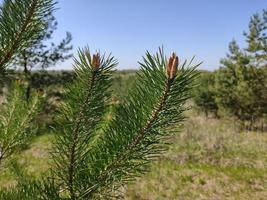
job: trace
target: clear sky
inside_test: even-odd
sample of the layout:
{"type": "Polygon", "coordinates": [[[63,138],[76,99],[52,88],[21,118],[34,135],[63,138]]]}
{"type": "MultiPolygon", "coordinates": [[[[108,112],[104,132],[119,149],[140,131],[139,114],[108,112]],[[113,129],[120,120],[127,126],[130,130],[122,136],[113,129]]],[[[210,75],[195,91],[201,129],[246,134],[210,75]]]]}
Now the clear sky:
{"type": "MultiPolygon", "coordinates": [[[[60,8],[56,13],[56,17],[59,23],[57,32],[54,38],[56,41],[65,34],[65,31],[70,31],[73,36],[74,52],[79,47],[83,47],[87,44],[93,50],[98,49],[102,51],[111,52],[115,57],[119,59],[119,69],[123,69],[138,68],[137,60],[139,62],[146,49],[155,52],[159,46],[163,45],[167,54],[175,50],[183,61],[186,58],[190,59],[194,55],[196,55],[196,61],[202,61],[204,62],[201,68],[212,70],[218,68],[220,58],[224,57],[228,49],[229,42],[235,37],[239,44],[243,44],[243,31],[247,30],[249,19],[253,14],[267,8],[267,0],[59,0],[58,8],[60,8]]],[[[71,68],[71,60],[57,67],[71,68]]]]}

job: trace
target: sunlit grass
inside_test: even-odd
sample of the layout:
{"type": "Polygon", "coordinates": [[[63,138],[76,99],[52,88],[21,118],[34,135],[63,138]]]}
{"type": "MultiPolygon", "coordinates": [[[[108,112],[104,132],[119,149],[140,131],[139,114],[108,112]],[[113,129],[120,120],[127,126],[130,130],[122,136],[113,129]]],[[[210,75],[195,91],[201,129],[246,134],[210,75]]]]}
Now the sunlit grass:
{"type": "MultiPolygon", "coordinates": [[[[151,165],[151,171],[144,176],[138,179],[135,183],[131,184],[126,187],[126,199],[160,199],[255,199],[267,199],[267,134],[260,132],[239,132],[235,127],[234,121],[230,119],[208,119],[193,112],[186,122],[182,131],[173,138],[174,143],[167,152],[151,165]]],[[[52,146],[51,142],[54,138],[54,134],[45,134],[35,138],[29,146],[19,154],[16,154],[13,158],[27,175],[38,178],[49,170],[49,152],[52,146]]],[[[7,187],[16,184],[16,175],[10,170],[5,169],[0,171],[0,187],[7,187]]]]}
{"type": "Polygon", "coordinates": [[[152,171],[127,188],[127,198],[130,199],[267,199],[267,154],[267,137],[266,133],[248,132],[239,132],[235,129],[235,125],[232,120],[223,120],[207,119],[201,116],[191,116],[185,125],[184,130],[175,137],[175,141],[169,151],[156,162],[152,165],[152,171]]]}

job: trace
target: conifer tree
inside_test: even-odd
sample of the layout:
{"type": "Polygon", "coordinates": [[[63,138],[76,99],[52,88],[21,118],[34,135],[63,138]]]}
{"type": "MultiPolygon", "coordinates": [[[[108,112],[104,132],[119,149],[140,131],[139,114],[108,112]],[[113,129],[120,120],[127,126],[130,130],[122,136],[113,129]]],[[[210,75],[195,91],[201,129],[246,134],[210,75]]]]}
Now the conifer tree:
{"type": "Polygon", "coordinates": [[[256,116],[257,111],[258,107],[255,105],[257,97],[255,93],[252,74],[250,69],[248,65],[249,63],[249,59],[243,51],[238,46],[234,40],[229,46],[229,50],[230,52],[227,56],[227,58],[220,60],[224,67],[220,68],[217,74],[216,86],[217,94],[217,101],[219,105],[227,110],[243,122],[253,120],[256,116]]]}
{"type": "Polygon", "coordinates": [[[59,44],[52,43],[54,42],[48,43],[53,37],[53,35],[57,28],[58,24],[53,14],[54,13],[49,13],[46,17],[43,32],[37,39],[34,44],[29,47],[25,49],[19,54],[15,57],[14,64],[17,67],[21,67],[25,73],[29,73],[33,68],[38,69],[45,69],[49,67],[54,66],[59,62],[63,62],[68,59],[72,57],[71,51],[73,47],[71,46],[72,37],[71,33],[67,32],[66,37],[61,40],[59,44]]]}
{"type": "Polygon", "coordinates": [[[48,14],[52,12],[53,0],[27,0],[23,1],[15,0],[4,0],[0,9],[0,71],[2,75],[4,73],[7,66],[18,53],[21,53],[21,51],[35,43],[38,38],[43,34],[43,30],[46,24],[45,20],[48,14]]]}
{"type": "Polygon", "coordinates": [[[248,44],[247,48],[246,46],[246,50],[251,56],[251,60],[252,58],[254,62],[257,62],[257,67],[264,66],[266,67],[267,59],[267,10],[263,10],[261,14],[258,13],[253,15],[250,20],[249,24],[249,28],[248,32],[245,32],[244,35],[246,37],[246,41],[248,44]]]}
{"type": "Polygon", "coordinates": [[[33,86],[33,78],[31,73],[32,69],[42,69],[42,73],[47,68],[55,65],[60,62],[63,62],[68,59],[72,57],[72,53],[68,53],[72,50],[71,40],[72,42],[72,37],[71,33],[67,32],[66,37],[62,39],[60,43],[57,45],[53,43],[49,44],[49,41],[52,39],[54,32],[57,28],[58,24],[52,12],[51,12],[43,19],[45,23],[42,32],[33,44],[29,47],[24,49],[16,56],[12,65],[19,68],[22,68],[24,73],[25,79],[28,83],[25,93],[28,99],[30,97],[31,89],[33,86]]]}
{"type": "MultiPolygon", "coordinates": [[[[251,17],[249,25],[249,31],[244,33],[248,45],[245,50],[247,51],[250,57],[250,63],[252,70],[252,72],[255,78],[258,82],[258,86],[257,89],[260,93],[259,96],[259,100],[261,99],[266,102],[267,98],[267,10],[263,10],[261,14],[256,14],[251,17]]],[[[262,101],[258,103],[262,104],[262,101]]]]}
{"type": "Polygon", "coordinates": [[[267,67],[267,35],[267,13],[264,9],[262,15],[258,14],[252,16],[249,24],[249,28],[248,32],[243,34],[246,36],[247,47],[241,49],[235,41],[231,42],[229,46],[229,53],[226,58],[222,59],[221,62],[223,66],[218,70],[216,81],[217,87],[217,101],[221,108],[226,109],[244,123],[249,122],[248,128],[250,129],[254,126],[256,121],[266,116],[267,112],[267,67]]]}

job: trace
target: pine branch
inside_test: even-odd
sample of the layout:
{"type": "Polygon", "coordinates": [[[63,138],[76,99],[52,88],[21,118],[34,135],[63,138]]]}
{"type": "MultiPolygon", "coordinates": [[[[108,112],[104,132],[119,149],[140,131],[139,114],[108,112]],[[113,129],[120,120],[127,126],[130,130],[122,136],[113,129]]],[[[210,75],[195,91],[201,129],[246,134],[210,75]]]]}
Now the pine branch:
{"type": "Polygon", "coordinates": [[[22,145],[26,143],[29,138],[33,136],[34,128],[32,122],[34,118],[37,114],[39,110],[40,102],[40,98],[36,92],[27,104],[27,101],[26,103],[22,85],[14,84],[10,89],[10,93],[7,98],[7,103],[2,106],[0,110],[1,111],[0,118],[1,119],[0,124],[0,163],[4,159],[8,157],[22,145]]]}
{"type": "Polygon", "coordinates": [[[119,107],[115,114],[114,118],[110,124],[104,131],[104,133],[91,152],[92,156],[89,158],[90,168],[90,174],[87,174],[87,188],[82,188],[81,198],[108,198],[110,194],[111,190],[115,190],[125,183],[135,179],[135,177],[147,171],[150,159],[160,154],[165,148],[166,138],[177,131],[176,125],[183,121],[183,117],[182,112],[186,109],[182,106],[190,96],[189,90],[190,90],[192,81],[195,76],[194,67],[185,68],[186,62],[181,66],[177,73],[178,59],[174,53],[168,63],[161,49],[159,53],[153,56],[148,53],[144,59],[144,63],[140,63],[141,67],[137,84],[130,95],[126,104],[119,107]],[[167,76],[164,70],[167,68],[167,76]]]}
{"type": "Polygon", "coordinates": [[[136,146],[137,146],[140,142],[145,136],[145,135],[149,130],[152,126],[155,121],[156,121],[159,114],[163,108],[164,104],[165,104],[170,91],[172,79],[168,79],[162,96],[161,97],[160,101],[159,101],[158,105],[153,112],[152,116],[148,121],[143,129],[138,133],[136,138],[135,138],[133,142],[127,149],[130,151],[136,146]]]}
{"type": "Polygon", "coordinates": [[[91,78],[90,78],[88,86],[89,86],[89,89],[87,93],[86,98],[83,104],[82,108],[79,113],[77,119],[78,119],[74,127],[74,129],[72,133],[72,143],[70,153],[70,159],[69,164],[70,162],[69,171],[69,188],[72,200],[73,199],[75,199],[75,194],[73,186],[73,182],[74,176],[73,177],[74,171],[75,157],[75,153],[76,149],[78,136],[79,132],[79,127],[81,126],[82,120],[87,116],[84,116],[84,114],[85,110],[89,103],[92,93],[93,88],[95,85],[96,73],[97,72],[93,69],[91,78]]]}
{"type": "MultiPolygon", "coordinates": [[[[153,123],[157,120],[159,114],[162,110],[169,94],[172,80],[168,79],[163,93],[158,104],[155,108],[150,119],[148,120],[144,126],[138,133],[131,143],[125,148],[124,153],[118,157],[115,161],[108,166],[106,168],[96,179],[99,183],[105,182],[110,172],[111,171],[117,168],[120,168],[123,163],[128,156],[133,152],[135,147],[139,145],[142,140],[152,127],[153,123]]],[[[89,189],[85,191],[82,195],[82,197],[90,196],[90,193],[96,192],[96,188],[89,188],[89,189]]]]}
{"type": "Polygon", "coordinates": [[[54,4],[52,0],[26,0],[22,1],[18,0],[4,0],[2,7],[0,7],[0,72],[4,73],[7,63],[9,63],[15,54],[34,43],[34,42],[42,32],[44,27],[47,14],[52,12],[54,4]]]}
{"type": "Polygon", "coordinates": [[[66,98],[67,102],[62,107],[62,111],[58,119],[58,125],[55,130],[60,133],[55,144],[55,152],[53,156],[57,170],[54,171],[55,176],[59,179],[60,185],[62,184],[67,191],[71,199],[75,199],[79,193],[82,186],[82,182],[86,180],[81,180],[88,164],[85,159],[88,155],[93,138],[97,135],[101,127],[103,118],[108,109],[107,104],[110,94],[108,90],[111,84],[111,76],[112,70],[117,63],[115,59],[112,57],[105,58],[105,56],[100,57],[99,53],[95,54],[92,59],[88,49],[79,50],[79,60],[75,59],[75,71],[78,79],[68,88],[66,98]]]}
{"type": "Polygon", "coordinates": [[[27,28],[27,27],[31,21],[32,18],[35,10],[36,8],[36,2],[35,0],[29,8],[29,11],[24,23],[23,23],[20,31],[15,37],[15,39],[11,45],[11,46],[6,52],[6,53],[3,57],[0,62],[0,66],[3,66],[11,57],[13,53],[17,48],[18,44],[20,44],[21,38],[22,40],[22,36],[27,28]]]}

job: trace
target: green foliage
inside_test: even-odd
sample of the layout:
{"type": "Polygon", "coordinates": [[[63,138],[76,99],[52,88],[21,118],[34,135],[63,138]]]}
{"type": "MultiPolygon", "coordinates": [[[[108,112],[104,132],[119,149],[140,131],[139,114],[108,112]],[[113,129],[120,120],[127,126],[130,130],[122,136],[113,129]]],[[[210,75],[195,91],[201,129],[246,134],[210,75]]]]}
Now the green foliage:
{"type": "Polygon", "coordinates": [[[120,187],[148,170],[150,160],[159,155],[168,142],[168,137],[179,130],[180,122],[184,120],[182,113],[185,109],[183,105],[190,95],[191,83],[195,75],[194,68],[187,68],[185,63],[179,67],[177,74],[172,78],[168,77],[165,72],[167,63],[162,51],[154,56],[147,53],[144,63],[140,63],[142,69],[137,76],[137,80],[129,95],[121,105],[115,108],[115,112],[111,121],[107,121],[106,114],[109,110],[112,68],[116,65],[116,61],[111,57],[106,58],[102,57],[98,68],[94,63],[88,50],[79,52],[79,60],[76,60],[76,80],[68,88],[58,121],[58,125],[55,130],[58,136],[56,141],[53,155],[54,163],[52,170],[53,177],[49,179],[45,178],[37,184],[31,181],[25,184],[20,183],[12,189],[1,191],[2,199],[15,198],[26,199],[31,199],[34,192],[34,199],[58,199],[67,198],[74,199],[81,198],[85,199],[92,198],[108,198],[114,195],[118,198],[120,187]]]}
{"type": "Polygon", "coordinates": [[[199,87],[195,89],[194,103],[203,110],[206,114],[210,111],[214,112],[216,116],[218,108],[222,113],[229,113],[235,117],[241,122],[242,128],[246,128],[249,129],[263,127],[264,117],[266,120],[267,110],[267,35],[267,11],[263,10],[262,15],[256,14],[252,16],[249,25],[249,31],[243,34],[246,38],[247,46],[244,48],[240,48],[234,39],[229,45],[229,52],[224,59],[220,60],[222,65],[216,72],[202,75],[199,80],[199,87]]]}
{"type": "Polygon", "coordinates": [[[218,93],[217,98],[219,105],[231,112],[235,116],[239,119],[243,121],[245,120],[249,120],[250,116],[256,111],[252,110],[258,108],[253,104],[255,101],[252,95],[254,90],[250,82],[253,81],[249,70],[248,63],[248,57],[246,57],[237,45],[234,40],[229,46],[230,53],[227,58],[222,60],[221,62],[225,67],[218,70],[216,82],[216,88],[218,93]]]}
{"type": "MultiPolygon", "coordinates": [[[[15,0],[5,0],[0,8],[0,74],[5,76],[5,69],[15,55],[35,42],[42,33],[45,23],[45,19],[48,14],[52,12],[54,4],[52,0],[27,0],[23,1],[15,0]]],[[[5,158],[11,156],[11,154],[28,141],[29,137],[32,136],[33,128],[34,126],[32,122],[38,111],[40,102],[37,94],[34,94],[32,98],[28,98],[26,102],[22,90],[23,87],[17,84],[13,84],[9,89],[9,93],[6,98],[6,102],[0,108],[1,112],[0,117],[1,117],[0,128],[0,162],[5,158]]]]}
{"type": "MultiPolygon", "coordinates": [[[[79,52],[79,59],[75,60],[75,67],[76,79],[66,90],[65,102],[61,104],[61,109],[57,119],[57,125],[54,130],[57,134],[52,155],[53,161],[51,168],[51,178],[48,173],[40,180],[31,180],[24,177],[13,188],[0,190],[0,199],[7,199],[99,199],[115,197],[120,197],[120,188],[126,183],[133,180],[148,170],[150,160],[156,157],[164,150],[169,142],[167,137],[177,132],[184,118],[182,114],[185,109],[184,105],[189,96],[195,74],[195,67],[190,67],[191,63],[184,63],[178,68],[178,57],[173,53],[168,62],[161,49],[154,57],[148,51],[141,65],[141,70],[137,76],[137,80],[129,95],[122,104],[116,107],[111,120],[107,118],[110,102],[111,75],[118,62],[112,57],[100,56],[100,52],[92,56],[87,48],[79,52]]],[[[1,74],[3,74],[7,66],[15,55],[32,47],[40,45],[42,40],[49,34],[49,22],[54,4],[52,0],[5,0],[0,13],[0,38],[1,42],[0,51],[0,64],[1,74]]],[[[34,132],[35,126],[33,121],[39,110],[40,100],[38,92],[29,97],[28,88],[25,96],[20,81],[9,89],[6,101],[1,107],[0,138],[0,161],[11,156],[16,151],[27,142],[34,132]]],[[[17,165],[13,165],[13,169],[17,170],[18,177],[23,176],[17,165]]],[[[63,41],[61,48],[69,42],[63,41]]]]}
{"type": "Polygon", "coordinates": [[[266,12],[265,10],[262,18],[258,15],[254,15],[251,19],[249,29],[249,33],[244,34],[247,36],[248,47],[243,49],[240,48],[235,41],[231,42],[229,46],[229,53],[226,58],[222,59],[221,62],[223,66],[218,71],[216,77],[216,86],[217,94],[216,98],[220,107],[227,110],[243,123],[249,122],[249,125],[246,125],[250,130],[258,120],[266,116],[267,112],[267,79],[266,56],[267,54],[265,50],[267,42],[267,37],[265,36],[267,21],[266,16],[266,12]]]}
{"type": "Polygon", "coordinates": [[[109,92],[111,69],[115,64],[113,59],[106,59],[102,58],[100,67],[96,69],[92,65],[90,54],[87,51],[79,53],[80,61],[76,61],[76,72],[79,78],[69,89],[67,101],[62,110],[61,124],[57,130],[61,133],[57,140],[54,158],[57,168],[55,172],[55,176],[58,180],[58,184],[67,191],[65,194],[68,198],[75,199],[107,198],[117,194],[120,186],[147,171],[150,159],[158,155],[163,150],[167,137],[177,131],[176,127],[183,119],[182,113],[184,109],[183,105],[189,97],[190,84],[194,76],[194,68],[187,68],[185,62],[180,68],[176,78],[171,79],[166,76],[165,69],[167,62],[162,51],[154,56],[148,53],[144,59],[144,63],[140,63],[141,67],[141,71],[138,75],[137,81],[125,103],[115,109],[112,120],[105,127],[103,122],[107,105],[105,101],[109,99],[109,92]]]}
{"type": "Polygon", "coordinates": [[[88,49],[79,52],[79,59],[75,60],[75,71],[77,79],[67,88],[65,101],[62,105],[55,129],[57,136],[54,144],[52,174],[51,178],[44,177],[41,182],[34,183],[30,179],[27,185],[20,184],[12,189],[0,191],[2,197],[12,197],[19,194],[21,199],[30,199],[33,192],[36,199],[99,199],[117,197],[121,196],[120,189],[125,183],[135,180],[135,178],[148,171],[150,161],[166,149],[166,145],[170,142],[168,138],[179,130],[181,123],[184,119],[182,114],[185,109],[184,105],[190,94],[191,84],[196,74],[194,71],[195,67],[188,67],[192,64],[183,63],[176,73],[172,72],[172,79],[166,73],[167,60],[162,51],[153,56],[149,53],[146,54],[136,81],[130,93],[122,104],[116,107],[110,122],[105,116],[109,110],[110,98],[111,75],[117,63],[113,57],[100,57],[98,53],[92,57],[88,49]]]}
{"type": "Polygon", "coordinates": [[[51,40],[54,32],[57,28],[57,22],[51,10],[43,19],[44,26],[42,31],[32,44],[27,48],[23,49],[15,58],[12,64],[16,67],[22,67],[25,77],[24,77],[28,82],[28,86],[25,92],[28,98],[29,98],[31,91],[32,87],[34,87],[34,80],[32,76],[31,70],[34,68],[38,68],[43,70],[47,68],[52,65],[56,65],[60,61],[62,62],[72,57],[72,54],[69,54],[69,51],[72,50],[72,45],[70,45],[72,38],[71,33],[67,32],[66,38],[62,39],[62,40],[57,46],[53,43],[49,44],[49,40],[51,40]]]}
{"type": "Polygon", "coordinates": [[[36,128],[33,121],[39,110],[40,106],[40,97],[36,92],[29,101],[25,101],[25,96],[23,90],[24,89],[21,85],[17,84],[13,84],[5,102],[0,108],[0,164],[3,159],[11,156],[13,152],[18,150],[21,146],[28,142],[29,138],[33,136],[36,128]]]}
{"type": "Polygon", "coordinates": [[[217,98],[219,104],[222,108],[226,109],[245,124],[246,121],[250,122],[250,127],[258,120],[265,116],[267,111],[266,108],[266,90],[258,81],[253,72],[256,70],[261,72],[266,75],[266,70],[260,69],[254,69],[245,66],[239,65],[233,69],[225,68],[227,69],[222,68],[218,71],[217,76],[217,81],[216,88],[218,93],[217,98]]]}
{"type": "Polygon", "coordinates": [[[249,31],[244,33],[244,35],[249,46],[245,49],[252,55],[252,58],[261,62],[258,64],[266,65],[267,55],[267,10],[263,10],[261,14],[256,14],[251,17],[249,24],[249,31]]]}
{"type": "Polygon", "coordinates": [[[16,187],[12,187],[12,189],[2,189],[0,192],[0,199],[3,200],[11,200],[15,199],[24,200],[34,200],[38,199],[43,200],[57,200],[61,199],[58,192],[60,189],[55,186],[54,180],[50,180],[45,178],[43,179],[47,181],[30,180],[30,179],[23,181],[19,181],[16,187]],[[50,187],[53,185],[55,187],[50,187]]]}
{"type": "Polygon", "coordinates": [[[199,77],[196,81],[198,86],[194,88],[194,95],[193,100],[196,105],[201,111],[205,112],[205,113],[207,117],[209,113],[214,113],[214,114],[217,118],[218,114],[217,112],[218,110],[218,106],[216,100],[215,80],[215,73],[211,72],[201,72],[199,77]]]}
{"type": "Polygon", "coordinates": [[[3,74],[7,65],[12,59],[15,55],[31,45],[39,38],[43,31],[45,24],[45,20],[48,14],[52,12],[54,4],[52,0],[23,0],[25,1],[17,0],[5,0],[0,8],[0,74],[3,74]]]}
{"type": "MultiPolygon", "coordinates": [[[[73,71],[45,71],[41,70],[43,71],[37,71],[33,72],[31,77],[32,87],[36,89],[43,89],[47,88],[51,86],[55,87],[56,86],[62,86],[66,83],[71,83],[75,79],[75,75],[73,71]]],[[[20,77],[23,75],[19,74],[18,73],[18,77],[20,77]]]]}
{"type": "Polygon", "coordinates": [[[55,18],[52,13],[49,13],[44,20],[45,24],[43,31],[36,40],[30,47],[23,49],[23,51],[15,57],[14,64],[17,67],[22,67],[25,73],[29,72],[33,68],[45,69],[51,66],[55,66],[58,62],[62,62],[72,57],[72,54],[69,53],[70,50],[72,50],[72,45],[70,45],[72,39],[72,35],[68,32],[66,33],[66,37],[57,45],[53,43],[49,44],[49,40],[51,40],[56,29],[58,24],[55,18]]]}
{"type": "Polygon", "coordinates": [[[35,186],[33,182],[29,183],[28,181],[28,183],[24,183],[18,184],[18,186],[12,190],[4,189],[0,192],[0,199],[3,200],[13,200],[17,199],[26,200],[33,200],[39,197],[36,196],[38,190],[36,186],[35,186]]]}
{"type": "Polygon", "coordinates": [[[100,57],[100,66],[94,67],[89,50],[86,49],[79,52],[79,60],[75,60],[76,67],[75,71],[77,78],[68,88],[65,96],[66,101],[61,108],[61,114],[58,120],[57,132],[59,136],[55,145],[56,147],[54,155],[54,160],[56,164],[55,174],[60,180],[60,184],[67,188],[72,198],[76,197],[76,193],[84,188],[89,181],[86,174],[89,166],[88,165],[87,160],[90,155],[90,143],[101,126],[101,122],[107,110],[107,106],[106,101],[109,101],[110,94],[108,90],[111,84],[111,74],[114,67],[117,63],[113,57],[100,57]]]}

